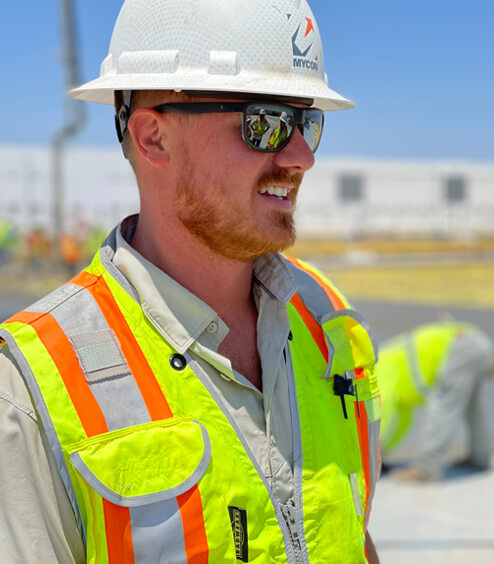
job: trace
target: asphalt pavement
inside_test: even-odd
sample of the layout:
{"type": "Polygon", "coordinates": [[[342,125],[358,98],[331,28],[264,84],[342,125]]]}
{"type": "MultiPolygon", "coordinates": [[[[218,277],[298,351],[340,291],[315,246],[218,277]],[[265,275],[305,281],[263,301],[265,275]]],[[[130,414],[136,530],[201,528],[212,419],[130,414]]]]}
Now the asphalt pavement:
{"type": "Polygon", "coordinates": [[[403,483],[385,475],[378,483],[369,529],[376,545],[381,564],[494,564],[494,471],[480,472],[470,472],[451,469],[441,482],[427,484],[403,483]]]}
{"type": "Polygon", "coordinates": [[[5,293],[0,290],[0,322],[3,321],[15,313],[23,309],[36,300],[32,295],[20,293],[19,294],[13,293],[5,293]]]}

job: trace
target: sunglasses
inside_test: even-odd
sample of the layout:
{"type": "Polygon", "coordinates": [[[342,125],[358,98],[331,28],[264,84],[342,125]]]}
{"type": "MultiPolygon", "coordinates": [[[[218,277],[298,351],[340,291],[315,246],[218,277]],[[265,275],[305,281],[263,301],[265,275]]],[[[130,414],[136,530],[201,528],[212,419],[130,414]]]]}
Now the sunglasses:
{"type": "Polygon", "coordinates": [[[182,114],[232,113],[242,113],[242,137],[247,146],[254,150],[267,153],[279,152],[287,146],[297,126],[313,153],[317,150],[322,133],[324,122],[324,115],[322,111],[316,108],[297,108],[282,104],[243,102],[207,102],[203,103],[167,103],[156,106],[154,110],[160,113],[171,112],[182,114]]]}

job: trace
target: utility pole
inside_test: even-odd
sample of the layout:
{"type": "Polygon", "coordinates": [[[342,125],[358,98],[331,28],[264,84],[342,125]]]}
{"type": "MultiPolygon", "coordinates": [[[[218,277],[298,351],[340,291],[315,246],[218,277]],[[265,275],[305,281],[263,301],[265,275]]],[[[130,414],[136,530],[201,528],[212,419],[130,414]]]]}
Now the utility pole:
{"type": "MultiPolygon", "coordinates": [[[[59,245],[60,238],[64,229],[65,203],[66,186],[64,180],[63,160],[64,154],[64,145],[67,139],[76,135],[83,127],[86,120],[85,107],[81,102],[67,98],[64,109],[64,124],[55,134],[52,141],[52,161],[53,187],[52,198],[53,230],[53,246],[52,255],[56,266],[61,266],[62,260],[59,245]]],[[[65,88],[69,90],[81,84],[76,35],[76,24],[73,0],[59,0],[62,34],[62,59],[65,76],[65,88]]]]}

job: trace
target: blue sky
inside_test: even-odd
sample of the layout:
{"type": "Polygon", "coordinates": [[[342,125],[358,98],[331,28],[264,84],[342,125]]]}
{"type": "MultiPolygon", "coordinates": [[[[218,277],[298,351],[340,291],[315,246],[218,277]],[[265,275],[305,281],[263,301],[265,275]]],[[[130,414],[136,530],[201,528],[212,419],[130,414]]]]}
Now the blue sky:
{"type": "MultiPolygon", "coordinates": [[[[380,157],[471,160],[494,160],[494,2],[490,0],[416,0],[412,1],[371,0],[309,0],[323,37],[327,73],[331,86],[355,102],[358,107],[349,111],[328,113],[320,154],[380,157]]],[[[59,1],[45,0],[41,2],[4,2],[0,27],[0,91],[1,113],[0,144],[47,144],[63,121],[64,85],[60,57],[59,1]]],[[[107,52],[114,21],[123,0],[75,0],[78,19],[83,79],[89,80],[98,76],[100,63],[107,52]]],[[[75,143],[87,145],[115,145],[112,112],[108,106],[88,105],[88,124],[75,143]]]]}

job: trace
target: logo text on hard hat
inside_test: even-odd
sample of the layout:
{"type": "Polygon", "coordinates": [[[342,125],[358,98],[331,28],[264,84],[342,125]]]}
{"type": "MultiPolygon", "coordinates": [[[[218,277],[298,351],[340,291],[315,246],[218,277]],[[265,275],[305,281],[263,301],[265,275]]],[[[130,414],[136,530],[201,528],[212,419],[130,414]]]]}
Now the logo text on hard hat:
{"type": "MultiPolygon", "coordinates": [[[[313,45],[313,40],[303,51],[299,46],[299,35],[304,24],[302,22],[296,30],[292,37],[293,55],[294,55],[293,62],[294,67],[307,69],[317,71],[319,70],[319,65],[317,57],[313,60],[309,60],[306,58],[313,45]]],[[[311,18],[306,17],[304,40],[310,34],[315,31],[313,22],[311,18]]]]}

